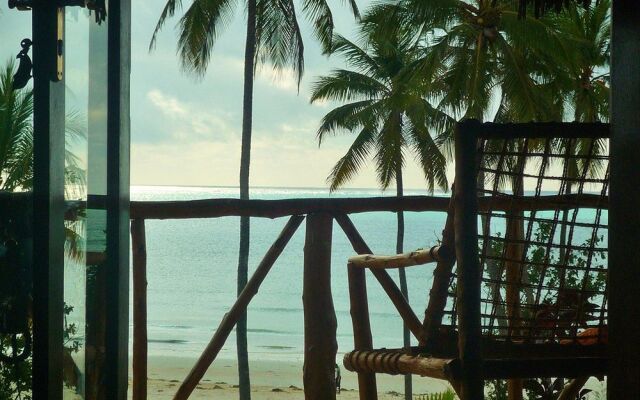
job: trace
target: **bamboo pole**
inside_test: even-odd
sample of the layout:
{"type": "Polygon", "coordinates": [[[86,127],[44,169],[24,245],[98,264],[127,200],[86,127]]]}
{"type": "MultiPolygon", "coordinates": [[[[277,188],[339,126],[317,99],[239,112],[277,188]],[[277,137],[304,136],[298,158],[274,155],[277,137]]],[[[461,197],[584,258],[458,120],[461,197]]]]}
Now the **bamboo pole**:
{"type": "MultiPolygon", "coordinates": [[[[402,294],[393,280],[385,270],[377,269],[370,270],[393,303],[406,325],[415,337],[420,340],[422,332],[422,325],[405,298],[402,294]]],[[[346,215],[342,214],[335,217],[357,254],[371,254],[372,252],[364,240],[351,221],[346,215]]]]}
{"type": "Polygon", "coordinates": [[[336,363],[337,343],[336,335],[337,325],[331,290],[331,252],[333,217],[329,214],[310,214],[307,218],[304,259],[303,295],[305,347],[303,376],[305,399],[310,400],[336,400],[335,367],[336,363]]]}
{"type": "MultiPolygon", "coordinates": [[[[373,342],[370,323],[368,305],[365,270],[360,268],[355,268],[352,266],[348,266],[348,278],[350,302],[350,311],[352,322],[354,337],[354,350],[373,350],[373,342]]],[[[377,400],[377,387],[375,373],[368,372],[362,373],[358,372],[358,376],[359,396],[361,400],[377,400]]]]}
{"type": "MultiPolygon", "coordinates": [[[[211,199],[184,201],[134,201],[130,203],[130,215],[132,219],[172,219],[215,218],[229,216],[244,216],[268,218],[276,218],[288,216],[324,212],[336,215],[369,212],[427,211],[438,212],[448,212],[449,197],[423,196],[405,196],[401,198],[395,197],[333,199],[329,198],[309,199],[258,200],[222,199],[211,199]]],[[[592,194],[529,196],[515,199],[489,196],[478,199],[479,210],[507,211],[511,210],[530,211],[538,211],[576,208],[608,208],[608,198],[592,194]]]]}
{"type": "Polygon", "coordinates": [[[462,374],[461,384],[462,400],[480,400],[484,398],[484,384],[482,376],[481,329],[481,275],[478,257],[478,228],[477,224],[478,208],[478,202],[476,184],[476,134],[479,130],[480,122],[471,120],[458,124],[455,131],[455,158],[456,162],[455,203],[455,228],[458,281],[457,285],[458,323],[459,330],[458,343],[459,354],[461,362],[462,374]]]}
{"type": "Polygon", "coordinates": [[[382,372],[393,375],[404,374],[412,374],[440,379],[448,380],[453,378],[451,367],[454,363],[454,359],[448,358],[438,358],[427,356],[407,354],[403,349],[401,350],[355,351],[344,355],[344,361],[345,366],[349,371],[364,372],[382,372]]]}
{"type": "Polygon", "coordinates": [[[187,400],[219,353],[240,316],[245,313],[248,305],[258,291],[260,286],[289,241],[300,225],[304,218],[303,216],[292,216],[274,243],[269,249],[256,269],[253,275],[229,311],[223,318],[209,343],[190,372],[185,379],[174,396],[173,400],[187,400]]]}
{"type": "Polygon", "coordinates": [[[419,265],[440,261],[442,258],[440,252],[440,246],[435,246],[428,249],[420,249],[412,252],[388,256],[380,255],[364,254],[348,258],[348,264],[353,267],[375,269],[394,269],[419,265]]]}
{"type": "Polygon", "coordinates": [[[148,348],[147,325],[147,278],[146,274],[147,262],[145,221],[141,219],[136,219],[131,221],[132,253],[132,270],[133,292],[133,343],[132,372],[132,400],[147,400],[147,352],[148,348]]]}

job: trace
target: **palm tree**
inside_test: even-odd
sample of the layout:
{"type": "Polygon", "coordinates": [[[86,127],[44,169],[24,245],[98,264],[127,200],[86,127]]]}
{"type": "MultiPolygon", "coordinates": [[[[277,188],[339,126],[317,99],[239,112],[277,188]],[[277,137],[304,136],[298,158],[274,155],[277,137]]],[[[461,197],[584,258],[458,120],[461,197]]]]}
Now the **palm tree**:
{"type": "MultiPolygon", "coordinates": [[[[378,181],[382,189],[386,189],[395,181],[397,197],[403,197],[403,167],[408,153],[414,153],[423,170],[428,189],[433,192],[435,186],[447,190],[446,160],[430,135],[429,128],[435,126],[439,128],[451,122],[450,118],[433,107],[423,96],[429,89],[429,82],[417,75],[408,73],[412,63],[421,56],[420,48],[415,45],[412,33],[401,29],[395,31],[395,35],[378,35],[374,28],[360,46],[337,34],[332,52],[344,56],[350,69],[337,69],[327,76],[319,78],[312,89],[311,102],[334,101],[345,103],[330,111],[322,120],[317,133],[319,144],[323,143],[326,137],[341,133],[355,133],[356,137],[347,152],[334,166],[328,178],[328,182],[332,191],[341,187],[356,175],[370,155],[375,161],[378,181]]],[[[398,211],[396,251],[402,253],[404,238],[404,213],[398,211]]],[[[399,270],[402,295],[408,298],[408,288],[404,269],[399,270]]],[[[409,374],[405,378],[405,396],[411,397],[411,378],[409,374]]],[[[404,346],[410,346],[409,330],[404,326],[404,346]]],[[[375,16],[366,16],[362,26],[364,32],[368,30],[367,25],[375,16]]]]}
{"type": "Polygon", "coordinates": [[[33,175],[32,161],[33,155],[33,128],[31,122],[33,110],[33,93],[29,91],[13,91],[12,86],[12,79],[14,67],[13,62],[8,62],[0,75],[0,190],[6,191],[27,190],[32,187],[33,175]]]}
{"type": "MultiPolygon", "coordinates": [[[[485,120],[492,117],[499,120],[508,117],[523,121],[553,119],[557,118],[557,109],[551,101],[548,88],[553,77],[548,65],[540,62],[544,54],[558,51],[560,39],[546,22],[533,16],[520,17],[513,1],[505,0],[435,0],[431,1],[411,0],[401,0],[396,4],[382,4],[376,7],[387,10],[383,15],[396,15],[421,32],[423,42],[428,48],[423,58],[416,63],[415,72],[428,79],[442,82],[440,91],[432,91],[432,100],[439,102],[439,107],[454,115],[457,119],[470,118],[485,120]],[[494,99],[500,99],[497,105],[494,99]]],[[[390,25],[382,21],[382,25],[390,25]]]]}
{"type": "MultiPolygon", "coordinates": [[[[304,46],[294,0],[194,0],[178,23],[179,34],[178,49],[182,65],[185,70],[200,75],[204,74],[210,61],[212,50],[223,24],[232,16],[235,7],[239,3],[247,5],[247,26],[245,48],[241,159],[240,164],[240,199],[249,199],[250,154],[251,146],[254,72],[259,63],[271,63],[275,69],[290,67],[296,75],[299,84],[304,71],[304,46]]],[[[301,0],[302,11],[313,26],[315,35],[326,52],[331,48],[334,25],[332,12],[327,0],[301,0]]],[[[246,315],[240,318],[236,327],[240,397],[244,400],[250,399],[250,385],[247,346],[247,322],[246,315]]],[[[248,217],[241,217],[238,271],[238,294],[243,290],[247,282],[250,235],[250,221],[248,217]]],[[[154,46],[157,34],[168,18],[174,15],[181,2],[177,0],[168,0],[157,24],[151,43],[150,48],[154,46]]],[[[359,17],[355,0],[347,0],[355,17],[359,17]]]]}
{"type": "MultiPolygon", "coordinates": [[[[33,189],[33,93],[31,89],[14,90],[12,85],[15,66],[13,61],[9,61],[0,72],[0,191],[27,191],[33,189]]],[[[86,182],[85,173],[81,166],[81,161],[69,148],[71,144],[86,137],[82,116],[76,112],[69,112],[65,118],[65,139],[67,143],[65,151],[65,169],[66,191],[84,187],[86,182]]]]}
{"type": "Polygon", "coordinates": [[[609,72],[611,29],[610,13],[611,5],[610,0],[601,0],[595,5],[588,7],[569,6],[561,13],[548,18],[550,26],[554,29],[565,43],[565,51],[552,53],[553,60],[564,73],[557,73],[563,78],[561,95],[566,103],[566,108],[573,111],[573,120],[583,122],[609,121],[609,99],[610,95],[609,80],[609,72]]]}

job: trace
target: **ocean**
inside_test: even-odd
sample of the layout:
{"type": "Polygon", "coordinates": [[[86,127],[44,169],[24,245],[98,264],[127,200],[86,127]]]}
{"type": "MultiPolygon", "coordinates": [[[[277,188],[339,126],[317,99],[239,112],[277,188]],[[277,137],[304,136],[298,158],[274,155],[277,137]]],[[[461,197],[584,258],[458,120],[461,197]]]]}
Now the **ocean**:
{"type": "MultiPolygon", "coordinates": [[[[214,219],[175,220],[146,220],[146,238],[148,258],[148,321],[149,355],[197,358],[205,347],[223,317],[236,298],[236,275],[239,239],[239,217],[226,217],[214,219]]],[[[248,309],[248,340],[251,359],[298,361],[303,359],[303,333],[302,284],[304,233],[304,222],[268,275],[248,309]]],[[[336,222],[334,226],[332,249],[332,293],[338,323],[337,336],[339,355],[354,348],[350,318],[346,262],[355,253],[336,222]]],[[[367,282],[372,330],[375,347],[402,347],[402,322],[391,302],[370,274],[367,282]]],[[[352,220],[373,251],[382,254],[395,254],[396,214],[389,212],[352,214],[352,220]]],[[[238,188],[134,186],[131,192],[132,200],[162,201],[238,197],[238,188]]],[[[441,235],[446,216],[436,212],[406,213],[405,218],[405,251],[434,245],[441,235]]],[[[326,189],[252,188],[251,195],[253,199],[313,198],[322,197],[365,197],[394,195],[376,190],[346,190],[330,194],[326,189]]],[[[253,218],[251,222],[250,275],[281,230],[288,218],[273,219],[253,218]]],[[[432,281],[433,265],[407,268],[410,303],[416,314],[422,319],[432,281]]],[[[220,355],[221,359],[235,359],[235,333],[232,332],[220,355]]],[[[405,195],[425,195],[427,191],[407,190],[405,195]]],[[[390,273],[398,281],[397,270],[390,273]]]]}

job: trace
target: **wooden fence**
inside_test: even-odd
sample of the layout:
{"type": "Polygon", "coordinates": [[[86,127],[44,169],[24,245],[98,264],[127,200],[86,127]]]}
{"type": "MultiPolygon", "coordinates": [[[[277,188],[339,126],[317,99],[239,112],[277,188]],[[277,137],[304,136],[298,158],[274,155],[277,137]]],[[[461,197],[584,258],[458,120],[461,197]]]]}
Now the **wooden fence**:
{"type": "MultiPolygon", "coordinates": [[[[355,213],[372,212],[424,211],[447,212],[450,199],[445,197],[409,196],[401,198],[390,197],[335,199],[240,200],[234,199],[158,202],[131,202],[131,230],[133,257],[133,400],[147,400],[147,258],[145,228],[145,219],[174,219],[215,218],[229,216],[245,216],[265,218],[290,217],[288,222],[267,252],[230,310],[226,313],[205,349],[176,392],[174,400],[187,400],[219,353],[239,318],[245,311],[265,278],[295,232],[306,217],[306,231],[303,268],[304,348],[304,360],[303,379],[306,399],[335,399],[334,367],[337,350],[336,337],[336,319],[330,284],[331,271],[330,267],[333,220],[341,227],[356,253],[365,255],[373,253],[347,215],[355,213]]],[[[359,350],[372,350],[372,340],[368,308],[365,269],[348,265],[348,279],[354,335],[354,349],[359,350]]],[[[386,269],[372,267],[371,273],[387,294],[412,334],[420,341],[423,324],[413,311],[386,269]]],[[[525,197],[515,201],[521,210],[546,210],[571,207],[577,200],[574,195],[562,195],[536,199],[535,203],[525,197]]],[[[363,373],[358,376],[359,390],[363,398],[374,399],[377,393],[375,374],[363,373]]],[[[479,208],[484,209],[491,203],[493,211],[509,207],[512,211],[515,203],[511,198],[508,203],[500,198],[479,198],[479,208]]],[[[600,196],[580,195],[580,204],[600,201],[600,196]]]]}

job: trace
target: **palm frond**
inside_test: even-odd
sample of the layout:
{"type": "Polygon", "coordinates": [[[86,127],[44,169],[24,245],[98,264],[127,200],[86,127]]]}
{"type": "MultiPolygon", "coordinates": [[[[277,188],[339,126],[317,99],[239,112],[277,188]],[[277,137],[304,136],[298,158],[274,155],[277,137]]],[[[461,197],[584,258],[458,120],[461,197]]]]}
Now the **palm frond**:
{"type": "Polygon", "coordinates": [[[376,155],[375,154],[376,172],[380,186],[384,191],[395,181],[397,172],[402,170],[404,166],[404,149],[406,142],[402,130],[402,114],[393,110],[389,110],[379,134],[376,155]]]}
{"type": "Polygon", "coordinates": [[[257,61],[256,65],[269,61],[277,71],[290,67],[294,73],[299,87],[304,71],[304,44],[293,0],[257,0],[256,37],[257,48],[256,53],[257,61]]]}
{"type": "Polygon", "coordinates": [[[178,50],[182,67],[186,71],[202,76],[206,71],[214,45],[222,28],[231,20],[236,2],[232,0],[194,0],[191,5],[179,21],[178,26],[179,35],[178,40],[178,50]]]}
{"type": "Polygon", "coordinates": [[[328,76],[320,77],[312,86],[310,101],[313,102],[330,100],[335,101],[348,101],[366,99],[377,99],[382,97],[389,90],[386,86],[375,79],[358,72],[340,69],[334,71],[328,76]]]}
{"type": "Polygon", "coordinates": [[[176,11],[176,8],[182,8],[182,4],[181,0],[168,0],[159,18],[151,38],[149,46],[150,51],[154,49],[156,45],[157,40],[157,36],[166,22],[166,20],[174,15],[176,11]]]}
{"type": "Polygon", "coordinates": [[[365,127],[359,133],[347,152],[336,164],[333,168],[327,180],[330,186],[330,190],[334,191],[341,187],[348,182],[359,172],[360,168],[364,165],[371,150],[375,143],[376,136],[374,131],[365,127]]]}
{"type": "Polygon", "coordinates": [[[322,120],[317,132],[317,139],[320,146],[327,135],[331,135],[340,131],[347,132],[352,132],[367,126],[371,129],[376,129],[377,126],[378,114],[382,108],[380,104],[374,100],[365,100],[347,104],[337,107],[325,115],[322,120]]]}

